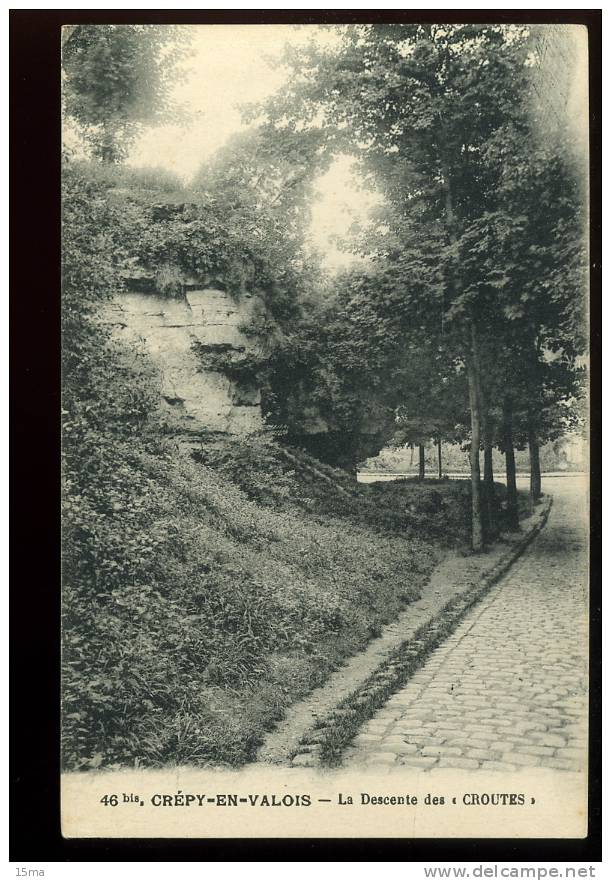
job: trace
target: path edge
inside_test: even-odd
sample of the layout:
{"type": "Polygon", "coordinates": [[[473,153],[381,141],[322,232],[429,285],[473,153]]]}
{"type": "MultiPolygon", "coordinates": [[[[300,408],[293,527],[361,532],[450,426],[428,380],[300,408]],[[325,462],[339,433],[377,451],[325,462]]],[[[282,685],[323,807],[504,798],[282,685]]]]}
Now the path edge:
{"type": "Polygon", "coordinates": [[[290,765],[296,767],[337,767],[341,762],[341,754],[350,741],[355,737],[362,725],[372,717],[396,691],[405,686],[411,677],[425,662],[442,641],[452,634],[464,617],[500,580],[521,556],[546,524],[553,504],[553,496],[545,496],[537,521],[510,549],[507,553],[468,590],[454,597],[412,635],[396,646],[371,674],[334,708],[305,732],[289,760],[290,765]]]}

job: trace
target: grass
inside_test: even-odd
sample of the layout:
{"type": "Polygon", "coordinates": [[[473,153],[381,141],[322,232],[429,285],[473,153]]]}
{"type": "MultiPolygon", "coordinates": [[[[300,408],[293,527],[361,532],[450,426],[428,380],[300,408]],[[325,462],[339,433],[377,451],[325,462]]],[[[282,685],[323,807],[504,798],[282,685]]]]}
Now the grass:
{"type": "Polygon", "coordinates": [[[421,485],[407,481],[401,486],[365,486],[296,450],[287,451],[265,439],[205,442],[195,457],[177,447],[156,449],[112,439],[97,445],[85,469],[66,474],[64,556],[63,755],[65,768],[79,769],[198,764],[240,765],[252,759],[264,735],[289,705],[323,682],[346,658],[359,651],[419,595],[420,588],[439,559],[441,545],[458,544],[467,529],[469,487],[421,485]]]}

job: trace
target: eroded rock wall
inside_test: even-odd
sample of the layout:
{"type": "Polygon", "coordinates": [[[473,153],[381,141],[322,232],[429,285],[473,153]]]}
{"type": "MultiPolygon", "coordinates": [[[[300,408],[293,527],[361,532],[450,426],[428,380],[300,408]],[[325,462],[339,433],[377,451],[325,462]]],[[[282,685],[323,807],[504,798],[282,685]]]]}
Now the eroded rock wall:
{"type": "Polygon", "coordinates": [[[183,299],[172,299],[154,293],[134,292],[119,294],[112,308],[110,318],[117,336],[142,343],[159,370],[162,378],[162,395],[166,405],[172,410],[178,425],[188,431],[215,431],[233,434],[248,434],[263,428],[260,391],[252,381],[237,380],[217,368],[210,370],[204,367],[200,356],[195,350],[213,352],[235,365],[247,358],[259,354],[257,345],[239,329],[250,322],[257,309],[263,308],[259,297],[245,294],[238,301],[228,293],[213,287],[188,292],[183,299]]]}

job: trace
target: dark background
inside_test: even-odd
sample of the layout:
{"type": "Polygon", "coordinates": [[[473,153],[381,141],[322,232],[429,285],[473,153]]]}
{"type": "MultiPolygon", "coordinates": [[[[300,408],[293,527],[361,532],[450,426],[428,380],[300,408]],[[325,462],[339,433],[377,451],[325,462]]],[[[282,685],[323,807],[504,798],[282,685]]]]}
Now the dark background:
{"type": "Polygon", "coordinates": [[[601,231],[600,169],[601,59],[601,10],[453,10],[308,11],[52,10],[10,11],[10,230],[10,446],[11,576],[10,609],[12,629],[10,644],[11,719],[10,802],[10,860],[28,864],[57,861],[338,860],[501,861],[597,861],[601,859],[600,507],[601,477],[600,380],[601,310],[600,287],[601,231]],[[60,398],[60,216],[59,193],[60,151],[60,27],[64,24],[97,23],[339,23],[376,21],[576,23],[588,25],[590,58],[591,288],[591,514],[591,694],[589,837],[583,840],[332,839],[328,840],[66,840],[61,837],[59,808],[60,612],[59,508],[60,398]]]}

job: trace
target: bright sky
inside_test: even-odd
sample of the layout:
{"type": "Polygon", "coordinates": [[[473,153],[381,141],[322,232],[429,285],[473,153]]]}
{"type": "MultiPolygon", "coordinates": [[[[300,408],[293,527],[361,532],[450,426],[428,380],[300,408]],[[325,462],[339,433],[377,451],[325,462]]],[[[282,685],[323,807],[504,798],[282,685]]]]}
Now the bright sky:
{"type": "MultiPolygon", "coordinates": [[[[331,44],[338,39],[339,28],[331,26],[287,25],[195,25],[188,28],[194,32],[193,45],[194,55],[189,59],[185,79],[174,88],[176,104],[185,106],[191,117],[186,125],[168,125],[149,129],[133,147],[127,163],[139,166],[162,166],[177,173],[186,181],[193,176],[203,161],[210,157],[235,133],[245,128],[241,120],[239,104],[262,101],[281,86],[287,75],[286,69],[273,67],[271,61],[280,56],[285,44],[299,45],[313,38],[324,44],[331,44]]],[[[328,269],[335,269],[350,263],[353,257],[339,252],[331,240],[333,236],[344,236],[353,222],[364,217],[376,200],[374,194],[357,189],[351,160],[340,156],[328,172],[317,181],[318,200],[314,206],[311,234],[312,245],[321,251],[328,269]]]]}

